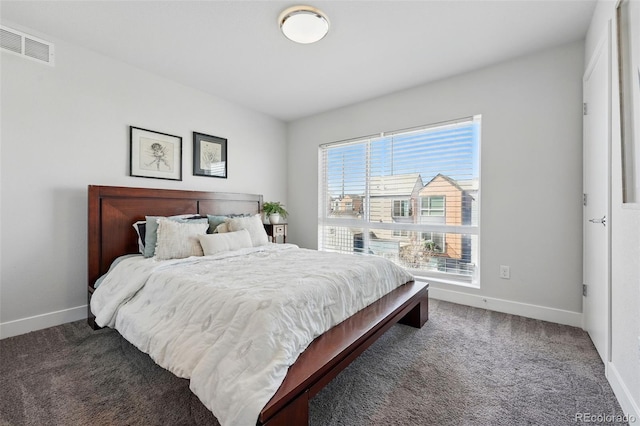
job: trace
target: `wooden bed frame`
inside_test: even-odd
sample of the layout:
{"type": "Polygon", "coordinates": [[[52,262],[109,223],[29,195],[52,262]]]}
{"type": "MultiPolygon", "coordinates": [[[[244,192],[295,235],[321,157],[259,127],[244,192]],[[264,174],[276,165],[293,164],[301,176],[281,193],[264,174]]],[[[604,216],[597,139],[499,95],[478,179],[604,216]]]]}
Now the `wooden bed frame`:
{"type": "MultiPolygon", "coordinates": [[[[393,291],[315,339],[290,368],[282,385],[260,413],[257,424],[267,426],[308,425],[308,401],[392,326],[398,322],[419,328],[428,320],[428,285],[409,282],[393,291]]],[[[222,215],[245,213],[257,214],[261,211],[263,199],[261,195],[102,186],[88,186],[88,297],[90,302],[96,279],[106,272],[111,264],[118,256],[138,252],[137,236],[131,224],[149,215],[166,216],[192,213],[222,215]]],[[[89,306],[88,311],[88,322],[93,329],[98,328],[89,306]]]]}

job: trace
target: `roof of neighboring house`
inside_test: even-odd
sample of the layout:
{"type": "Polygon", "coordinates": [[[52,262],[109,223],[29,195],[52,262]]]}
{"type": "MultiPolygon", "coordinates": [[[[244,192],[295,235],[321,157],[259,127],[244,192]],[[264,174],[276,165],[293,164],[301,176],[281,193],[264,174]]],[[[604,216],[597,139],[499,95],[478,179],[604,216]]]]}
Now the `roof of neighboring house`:
{"type": "Polygon", "coordinates": [[[410,174],[406,174],[387,176],[371,176],[369,183],[369,193],[371,197],[394,196],[399,196],[410,197],[415,189],[419,189],[423,186],[423,182],[420,173],[412,173],[410,174]]]}
{"type": "Polygon", "coordinates": [[[439,178],[443,179],[449,183],[457,189],[461,191],[465,191],[465,189],[461,187],[458,183],[458,182],[447,176],[440,173],[439,173],[431,179],[424,187],[428,187],[428,186],[439,178]]]}

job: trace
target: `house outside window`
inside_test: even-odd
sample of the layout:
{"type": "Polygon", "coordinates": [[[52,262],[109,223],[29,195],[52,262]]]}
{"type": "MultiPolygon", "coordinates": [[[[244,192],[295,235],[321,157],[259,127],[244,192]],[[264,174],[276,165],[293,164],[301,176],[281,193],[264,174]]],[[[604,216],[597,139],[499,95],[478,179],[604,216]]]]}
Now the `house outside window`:
{"type": "Polygon", "coordinates": [[[418,279],[425,276],[429,281],[479,286],[479,233],[480,155],[480,115],[464,119],[402,131],[322,145],[319,149],[319,192],[318,245],[319,250],[385,257],[409,269],[418,279]]]}

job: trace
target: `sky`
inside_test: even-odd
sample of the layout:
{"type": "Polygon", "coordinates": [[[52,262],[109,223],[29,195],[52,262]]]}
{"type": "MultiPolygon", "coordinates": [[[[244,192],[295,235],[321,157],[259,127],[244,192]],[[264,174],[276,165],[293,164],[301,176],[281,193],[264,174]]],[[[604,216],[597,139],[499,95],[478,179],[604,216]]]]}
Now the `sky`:
{"type": "Polygon", "coordinates": [[[425,185],[439,173],[456,180],[479,180],[480,118],[476,117],[463,122],[433,126],[422,130],[364,139],[343,144],[328,145],[326,152],[326,171],[328,190],[332,197],[339,197],[342,193],[364,195],[366,189],[367,163],[369,163],[369,176],[388,176],[419,173],[425,185]],[[369,151],[369,162],[367,162],[367,151],[369,151]]]}

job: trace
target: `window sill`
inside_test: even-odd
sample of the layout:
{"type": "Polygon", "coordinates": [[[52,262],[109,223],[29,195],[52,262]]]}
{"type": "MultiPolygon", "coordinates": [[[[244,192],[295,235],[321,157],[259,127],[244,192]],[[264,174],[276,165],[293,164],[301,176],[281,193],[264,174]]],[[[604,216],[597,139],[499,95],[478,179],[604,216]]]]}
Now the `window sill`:
{"type": "Polygon", "coordinates": [[[430,284],[434,283],[452,285],[476,289],[480,289],[480,285],[479,282],[468,281],[464,280],[458,280],[447,277],[441,277],[422,275],[418,275],[414,274],[415,278],[417,282],[426,282],[430,284]]]}

